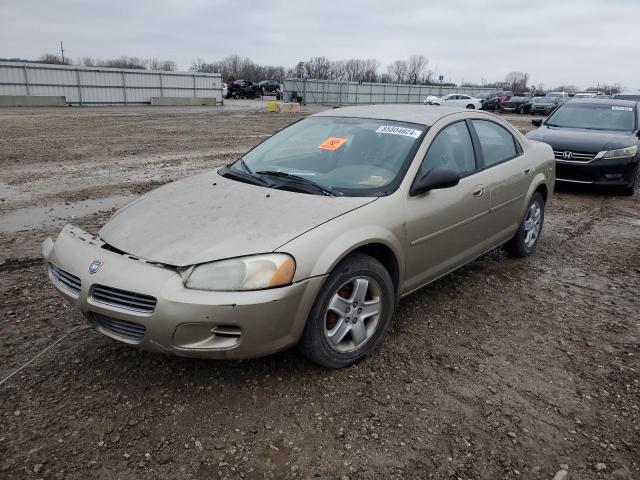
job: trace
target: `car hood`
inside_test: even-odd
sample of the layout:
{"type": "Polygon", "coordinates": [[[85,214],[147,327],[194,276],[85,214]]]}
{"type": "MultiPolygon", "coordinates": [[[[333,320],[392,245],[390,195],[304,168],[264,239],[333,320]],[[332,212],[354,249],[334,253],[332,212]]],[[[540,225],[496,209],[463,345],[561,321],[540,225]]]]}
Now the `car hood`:
{"type": "Polygon", "coordinates": [[[137,257],[174,266],[185,266],[227,258],[273,251],[290,240],[331,219],[375,201],[374,197],[331,197],[271,189],[227,179],[214,171],[168,184],[150,192],[121,208],[99,232],[101,239],[116,249],[137,257]]]}
{"type": "Polygon", "coordinates": [[[596,153],[601,151],[627,147],[635,143],[635,137],[629,132],[602,131],[585,129],[579,129],[552,127],[544,125],[539,128],[526,134],[527,138],[547,143],[555,150],[584,152],[585,153],[596,153]]]}

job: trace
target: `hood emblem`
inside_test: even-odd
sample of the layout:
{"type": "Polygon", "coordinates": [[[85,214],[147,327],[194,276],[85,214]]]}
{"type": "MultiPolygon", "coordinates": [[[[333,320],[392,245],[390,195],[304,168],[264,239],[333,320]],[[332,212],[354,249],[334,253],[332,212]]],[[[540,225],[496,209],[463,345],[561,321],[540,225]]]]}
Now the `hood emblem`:
{"type": "Polygon", "coordinates": [[[94,274],[99,270],[103,263],[102,261],[98,260],[94,260],[89,266],[88,270],[90,274],[94,274]]]}
{"type": "Polygon", "coordinates": [[[573,152],[569,151],[564,151],[562,154],[562,158],[568,160],[572,158],[573,156],[573,152]]]}

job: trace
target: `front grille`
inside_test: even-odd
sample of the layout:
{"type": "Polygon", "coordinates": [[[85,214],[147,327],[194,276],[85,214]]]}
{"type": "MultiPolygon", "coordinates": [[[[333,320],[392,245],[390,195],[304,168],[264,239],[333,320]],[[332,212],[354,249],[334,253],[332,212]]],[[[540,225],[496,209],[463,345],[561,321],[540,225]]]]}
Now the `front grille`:
{"type": "Polygon", "coordinates": [[[146,328],[144,325],[134,322],[114,318],[95,313],[93,313],[93,320],[103,329],[117,336],[140,342],[143,339],[146,332],[146,328]]]}
{"type": "Polygon", "coordinates": [[[564,161],[586,162],[590,162],[595,158],[597,154],[593,153],[569,152],[562,151],[558,151],[554,150],[554,155],[556,159],[564,161]],[[570,158],[565,158],[565,153],[570,153],[570,158]]]}
{"type": "Polygon", "coordinates": [[[157,303],[157,299],[151,296],[119,289],[102,285],[94,285],[91,290],[91,298],[97,302],[131,310],[147,313],[153,312],[157,303]]]}
{"type": "Polygon", "coordinates": [[[79,294],[81,290],[81,282],[80,278],[70,273],[65,271],[54,265],[50,263],[49,266],[50,272],[52,277],[57,284],[70,291],[76,294],[79,294]]]}

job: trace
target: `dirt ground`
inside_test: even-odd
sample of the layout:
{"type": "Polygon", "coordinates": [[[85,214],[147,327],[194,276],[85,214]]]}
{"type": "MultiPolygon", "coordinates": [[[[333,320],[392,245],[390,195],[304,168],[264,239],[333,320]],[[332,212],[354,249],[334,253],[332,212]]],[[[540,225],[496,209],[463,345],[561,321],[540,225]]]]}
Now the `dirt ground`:
{"type": "MultiPolygon", "coordinates": [[[[527,259],[512,259],[498,250],[401,301],[382,348],[355,366],[337,371],[319,369],[292,350],[257,360],[228,362],[176,358],[137,351],[86,328],[82,315],[65,305],[49,284],[39,257],[40,242],[70,221],[94,233],[118,205],[161,184],[226,163],[267,136],[310,112],[288,115],[269,114],[248,101],[219,108],[120,107],[0,110],[0,381],[61,337],[67,336],[0,387],[0,478],[210,479],[223,478],[414,479],[551,479],[563,467],[571,479],[639,479],[640,467],[640,196],[618,197],[587,190],[558,191],[550,208],[537,254],[527,259]]],[[[530,117],[508,117],[522,130],[530,128],[530,117]]]]}

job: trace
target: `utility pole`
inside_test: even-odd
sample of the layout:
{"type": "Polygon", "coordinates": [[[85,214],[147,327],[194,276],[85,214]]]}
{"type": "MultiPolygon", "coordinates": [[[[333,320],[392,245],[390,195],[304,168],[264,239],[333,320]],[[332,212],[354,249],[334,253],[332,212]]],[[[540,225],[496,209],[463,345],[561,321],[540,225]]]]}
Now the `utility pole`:
{"type": "Polygon", "coordinates": [[[64,56],[63,42],[61,41],[60,42],[61,55],[63,65],[65,63],[64,56]]]}

